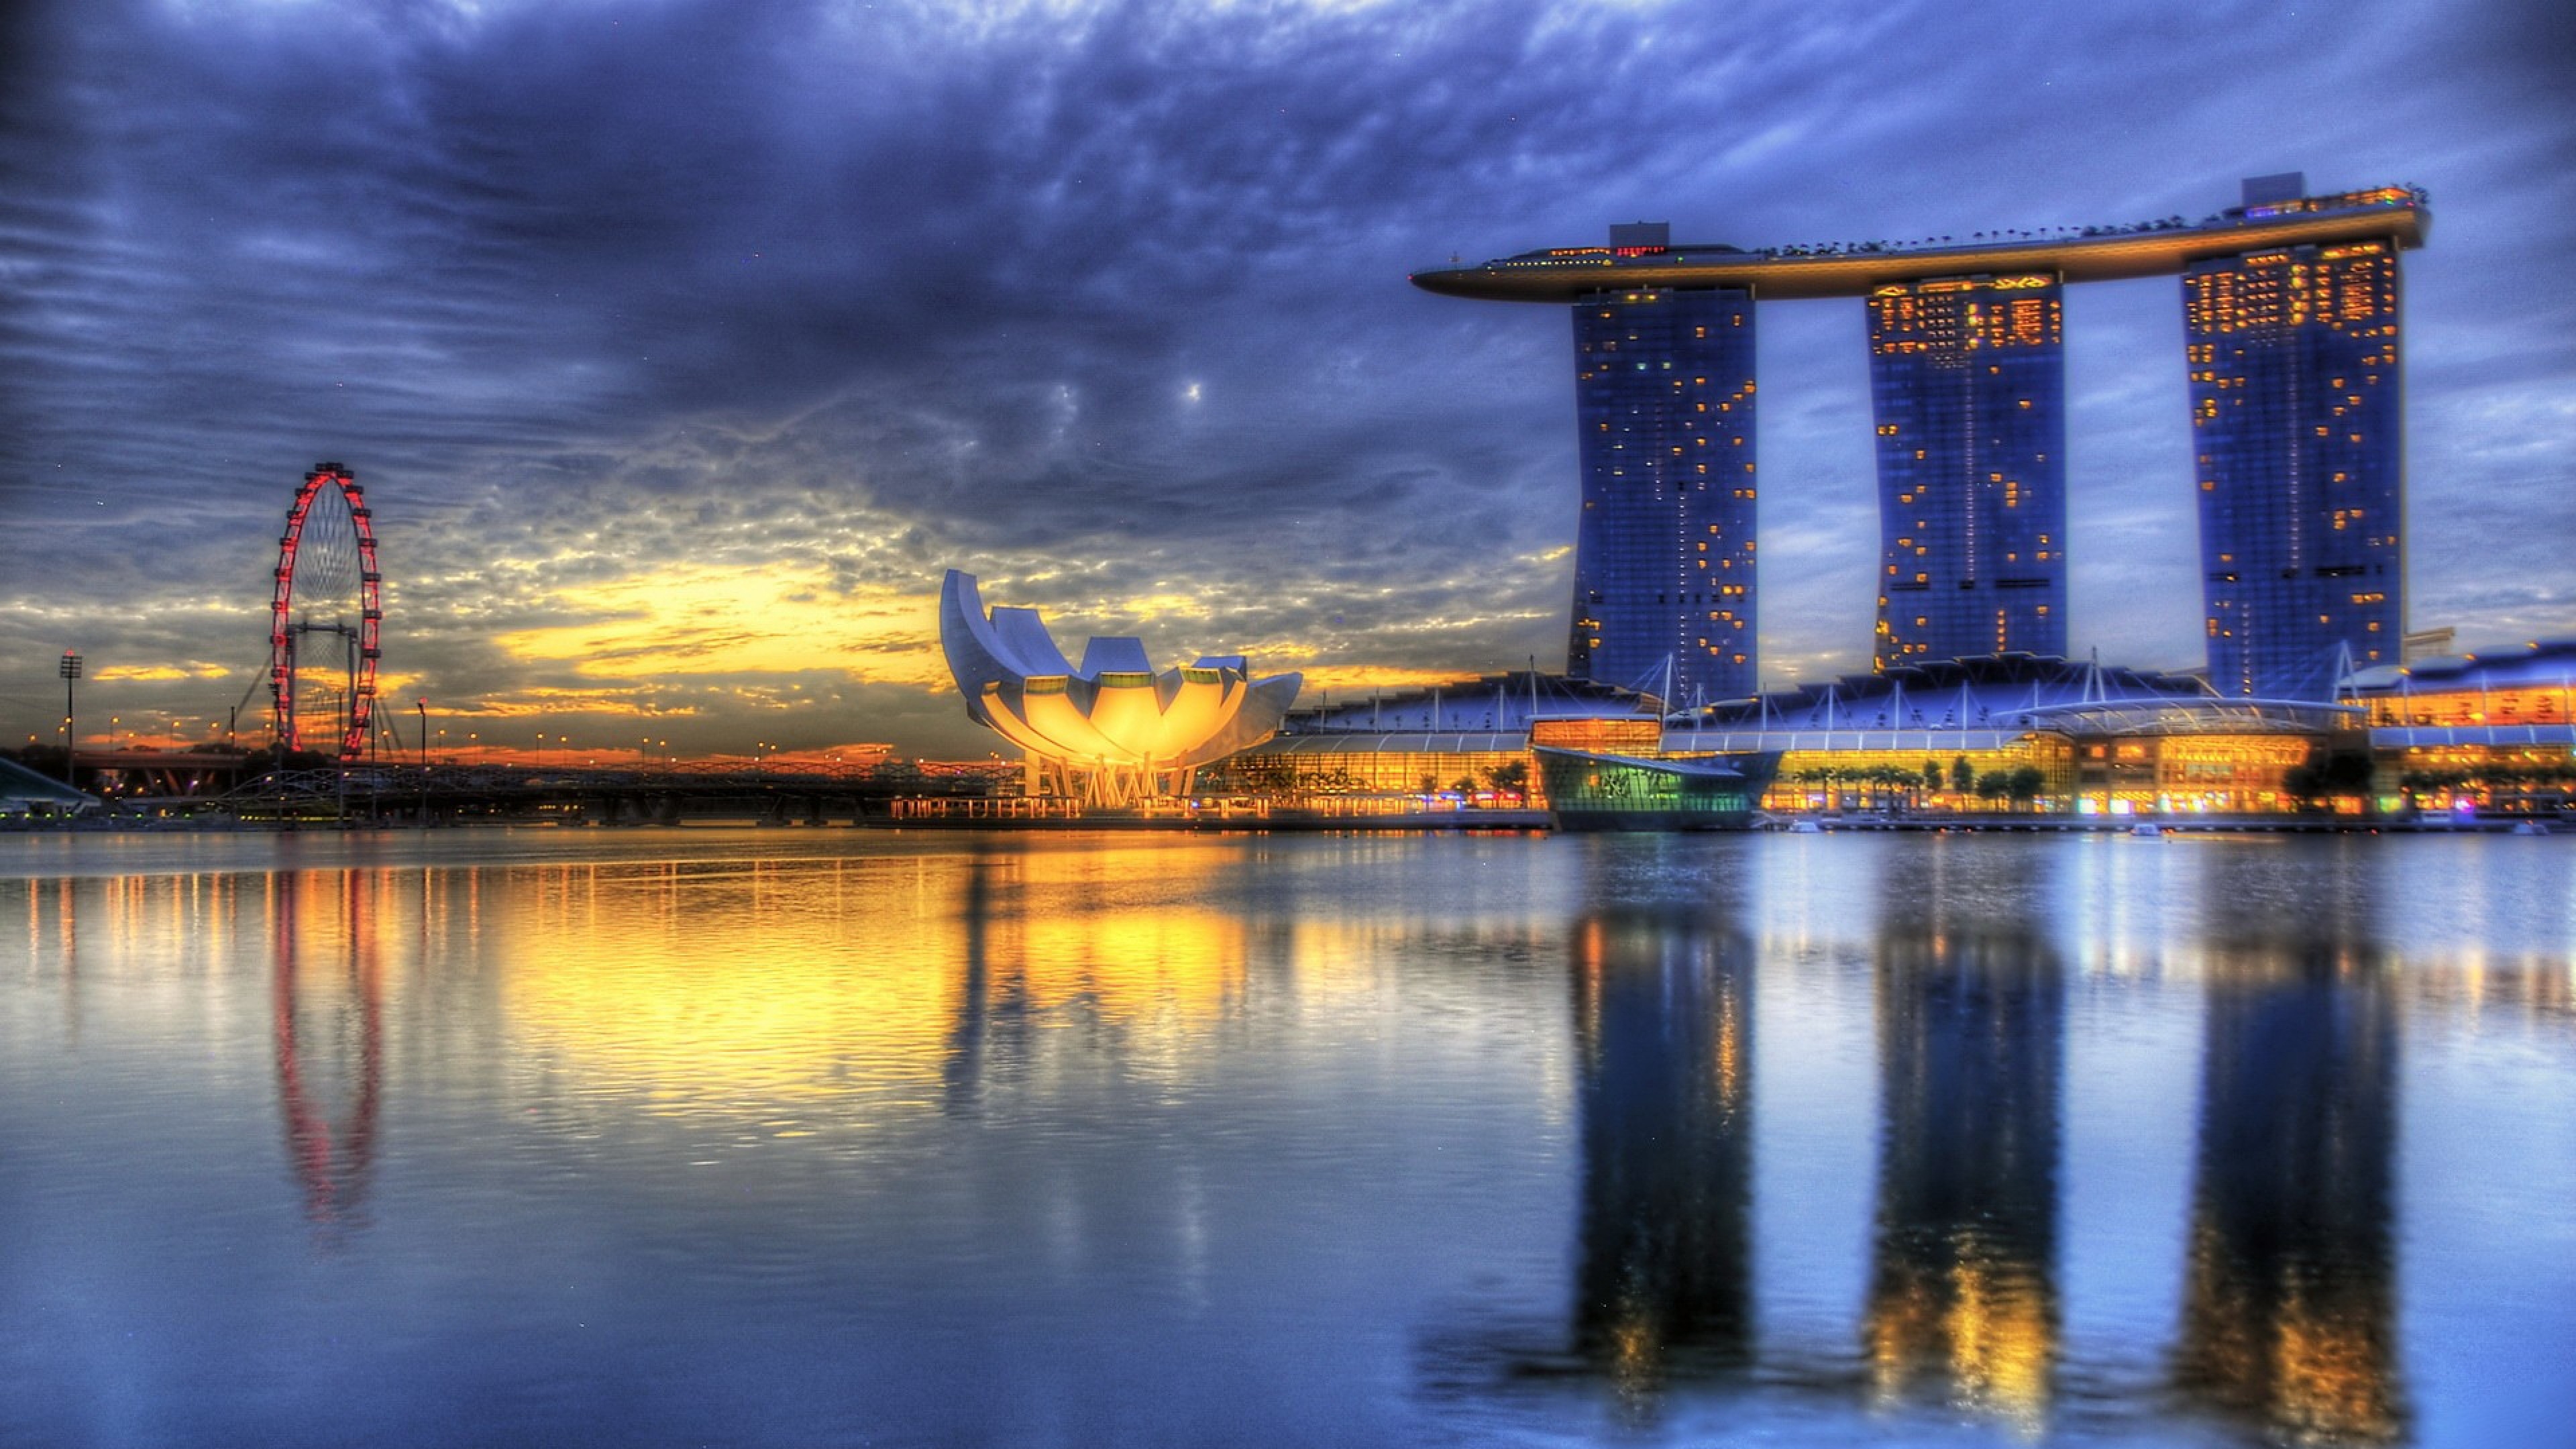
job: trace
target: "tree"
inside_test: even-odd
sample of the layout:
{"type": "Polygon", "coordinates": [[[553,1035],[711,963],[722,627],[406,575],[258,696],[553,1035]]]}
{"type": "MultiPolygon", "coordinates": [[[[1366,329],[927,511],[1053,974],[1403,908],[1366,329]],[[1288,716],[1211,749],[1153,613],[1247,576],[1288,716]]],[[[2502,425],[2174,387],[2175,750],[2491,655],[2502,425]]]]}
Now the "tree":
{"type": "Polygon", "coordinates": [[[2046,787],[2045,773],[2035,766],[2023,765],[2011,771],[2006,782],[2006,793],[2014,803],[2026,805],[2037,798],[2046,787]]]}
{"type": "Polygon", "coordinates": [[[1298,782],[1295,763],[1288,757],[1280,755],[1239,755],[1226,763],[1226,769],[1243,793],[1258,796],[1280,796],[1293,793],[1298,782]]]}
{"type": "Polygon", "coordinates": [[[1495,791],[1505,793],[1524,793],[1527,789],[1529,774],[1529,763],[1525,760],[1513,760],[1494,767],[1488,773],[1489,783],[1495,791]]]}
{"type": "Polygon", "coordinates": [[[1938,793],[1944,788],[1944,772],[1937,760],[1925,759],[1921,773],[1922,787],[1928,793],[1938,793]]]}
{"type": "Polygon", "coordinates": [[[2371,757],[2366,751],[2334,751],[2326,757],[2322,771],[2322,783],[2330,795],[2359,795],[2367,793],[2374,781],[2376,771],[2371,757]]]}
{"type": "Polygon", "coordinates": [[[1977,776],[1968,759],[1963,755],[1954,758],[1950,766],[1949,775],[1950,789],[1955,793],[1963,795],[1973,793],[1976,788],[1977,776]]]}
{"type": "Polygon", "coordinates": [[[2333,751],[2322,757],[2292,768],[2285,773],[2283,784],[2284,791],[2304,804],[2314,804],[2331,798],[2355,796],[2366,792],[2374,780],[2374,767],[2369,754],[2359,751],[2333,751]]]}
{"type": "Polygon", "coordinates": [[[1425,773],[1418,782],[1418,793],[1425,795],[1433,795],[1440,792],[1440,786],[1436,775],[1429,773],[1425,773]]]}
{"type": "Polygon", "coordinates": [[[1973,782],[1973,791],[1979,797],[1988,801],[2000,800],[2008,795],[2011,785],[2011,776],[2004,771],[1996,770],[1977,775],[1973,782]]]}

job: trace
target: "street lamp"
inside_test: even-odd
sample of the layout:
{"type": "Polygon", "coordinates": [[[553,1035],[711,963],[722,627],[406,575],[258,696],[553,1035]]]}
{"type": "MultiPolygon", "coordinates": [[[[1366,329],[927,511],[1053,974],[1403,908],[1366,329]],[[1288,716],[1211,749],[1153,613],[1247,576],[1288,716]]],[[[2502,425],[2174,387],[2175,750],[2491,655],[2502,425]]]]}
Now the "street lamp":
{"type": "Polygon", "coordinates": [[[65,681],[66,699],[64,730],[66,755],[65,768],[65,780],[67,784],[74,784],[73,752],[76,744],[75,721],[74,684],[83,674],[83,657],[75,651],[67,649],[62,656],[59,667],[59,676],[65,681]]]}

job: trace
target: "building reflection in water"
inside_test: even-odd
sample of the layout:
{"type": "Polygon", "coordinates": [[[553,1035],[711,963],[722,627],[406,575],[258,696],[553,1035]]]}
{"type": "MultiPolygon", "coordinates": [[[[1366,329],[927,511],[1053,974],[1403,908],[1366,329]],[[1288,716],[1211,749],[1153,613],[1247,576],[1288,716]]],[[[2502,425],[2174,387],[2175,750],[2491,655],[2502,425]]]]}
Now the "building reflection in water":
{"type": "Polygon", "coordinates": [[[958,1002],[949,1034],[942,1070],[943,1108],[951,1113],[971,1113],[981,1102],[986,1041],[994,1015],[990,966],[988,918],[992,910],[990,874],[996,863],[979,852],[969,856],[960,905],[962,933],[958,1002]]]}
{"type": "Polygon", "coordinates": [[[1754,1347],[1751,1270],[1752,1100],[1752,978],[1750,945],[1742,934],[1699,917],[1631,912],[1587,917],[1573,931],[1573,982],[1583,1180],[1572,1346],[1579,1362],[1608,1379],[1632,1412],[1645,1414],[1667,1380],[1723,1371],[1749,1363],[1754,1347]]]}
{"type": "Polygon", "coordinates": [[[1620,909],[1592,913],[1574,921],[1568,939],[1580,1177],[1569,1321],[1500,1315],[1430,1335],[1424,1343],[1424,1386],[1434,1394],[1469,1399],[1544,1386],[1608,1388],[1614,1414],[1633,1426],[1652,1423],[1675,1388],[1727,1379],[1750,1366],[1756,1347],[1751,1259],[1753,950],[1731,915],[1688,910],[1620,909]]]}
{"type": "Polygon", "coordinates": [[[2035,1429],[2045,1421],[2060,1344],[2060,1308],[2056,1281],[2060,1108],[2064,1053],[2065,984],[2059,958],[2043,937],[2000,907],[1983,920],[1965,921],[1927,903],[1962,899],[1955,882],[1938,889],[1901,869],[1891,880],[1875,964],[1882,1134],[1871,1268],[1862,1343],[1873,1393],[1883,1404],[1928,1397],[2035,1429]]]}
{"type": "Polygon", "coordinates": [[[383,1088],[384,1047],[382,969],[369,908],[377,878],[337,871],[325,877],[336,889],[324,893],[297,872],[270,876],[269,932],[275,944],[271,998],[273,1056],[289,1164],[303,1190],[305,1213],[318,1230],[333,1231],[357,1224],[373,1168],[383,1088]]]}
{"type": "Polygon", "coordinates": [[[2397,1371],[2392,1169],[2397,1129],[2397,1009],[2392,966],[2376,950],[2307,937],[2296,944],[2222,947],[2210,958],[2200,1126],[2176,1381],[2186,1398],[2221,1415],[2247,1420],[2270,1437],[2316,1442],[2389,1442],[2403,1435],[2404,1413],[2397,1371]]]}

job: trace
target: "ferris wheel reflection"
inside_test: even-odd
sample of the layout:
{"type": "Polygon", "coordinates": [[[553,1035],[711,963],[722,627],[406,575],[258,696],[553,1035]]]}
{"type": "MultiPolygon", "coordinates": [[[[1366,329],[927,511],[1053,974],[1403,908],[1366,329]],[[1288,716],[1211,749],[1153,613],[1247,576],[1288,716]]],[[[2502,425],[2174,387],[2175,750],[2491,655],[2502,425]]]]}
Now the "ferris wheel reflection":
{"type": "Polygon", "coordinates": [[[326,1237],[364,1223],[362,1209],[372,1173],[382,1096],[383,1038],[380,962],[369,929],[365,885],[355,873],[340,876],[337,938],[308,972],[299,945],[311,925],[327,920],[331,907],[300,890],[297,876],[285,873],[272,882],[275,950],[272,990],[272,1034],[276,1075],[289,1164],[302,1189],[305,1216],[326,1237]],[[335,1097],[344,1102],[335,1118],[330,1105],[335,1097]]]}

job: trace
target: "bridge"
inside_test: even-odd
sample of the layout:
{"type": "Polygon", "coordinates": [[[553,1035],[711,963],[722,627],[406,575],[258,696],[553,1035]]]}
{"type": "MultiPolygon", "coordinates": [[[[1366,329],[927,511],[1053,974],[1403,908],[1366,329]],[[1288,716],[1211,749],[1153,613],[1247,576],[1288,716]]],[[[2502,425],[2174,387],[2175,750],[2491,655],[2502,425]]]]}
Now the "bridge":
{"type": "Polygon", "coordinates": [[[81,748],[72,753],[73,785],[87,792],[112,797],[193,797],[219,795],[243,782],[251,753],[242,750],[196,748],[167,750],[143,746],[121,746],[108,748],[81,748]]]}

